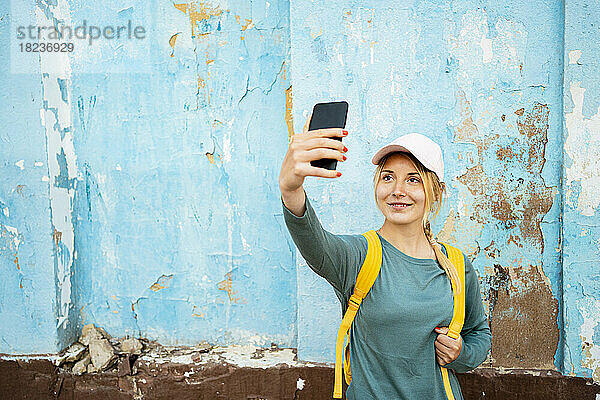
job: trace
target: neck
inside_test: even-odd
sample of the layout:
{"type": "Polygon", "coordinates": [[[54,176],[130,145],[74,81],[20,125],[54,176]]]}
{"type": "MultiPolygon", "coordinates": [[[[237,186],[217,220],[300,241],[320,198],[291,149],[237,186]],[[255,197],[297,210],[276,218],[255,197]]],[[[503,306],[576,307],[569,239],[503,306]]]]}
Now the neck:
{"type": "Polygon", "coordinates": [[[418,223],[410,225],[395,225],[386,220],[383,225],[378,231],[380,235],[400,251],[414,258],[429,259],[436,259],[435,254],[433,249],[423,230],[422,226],[418,223]]]}

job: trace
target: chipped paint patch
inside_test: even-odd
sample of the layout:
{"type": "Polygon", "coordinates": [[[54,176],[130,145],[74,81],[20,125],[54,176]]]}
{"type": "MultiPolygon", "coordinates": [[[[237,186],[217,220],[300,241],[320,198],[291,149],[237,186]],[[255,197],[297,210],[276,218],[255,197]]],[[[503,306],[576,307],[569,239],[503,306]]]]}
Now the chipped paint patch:
{"type": "Polygon", "coordinates": [[[571,206],[575,208],[584,216],[592,216],[600,203],[600,187],[598,183],[600,179],[600,110],[589,118],[583,115],[584,96],[586,89],[581,86],[581,82],[574,81],[569,84],[569,89],[574,106],[572,112],[565,114],[565,122],[567,130],[564,147],[573,164],[566,168],[566,186],[570,187],[567,191],[572,192],[573,181],[581,184],[580,193],[574,197],[570,195],[565,196],[565,201],[571,206]],[[587,151],[580,151],[583,147],[587,151]]]}
{"type": "Polygon", "coordinates": [[[199,22],[209,20],[213,16],[220,16],[223,12],[217,7],[212,7],[204,3],[192,0],[188,3],[183,3],[173,4],[174,7],[179,10],[188,15],[190,21],[191,27],[191,36],[194,37],[196,36],[196,30],[199,22]]]}
{"type": "Polygon", "coordinates": [[[600,345],[594,342],[595,331],[600,321],[600,300],[588,297],[577,300],[577,307],[583,318],[583,322],[580,328],[580,336],[582,344],[581,351],[581,367],[592,370],[592,377],[595,383],[600,383],[600,345]]]}
{"type": "Polygon", "coordinates": [[[9,254],[17,254],[20,243],[21,244],[23,237],[17,230],[16,228],[6,225],[0,224],[0,254],[4,255],[9,254]]]}
{"type": "Polygon", "coordinates": [[[569,51],[568,56],[569,60],[569,64],[579,64],[579,60],[582,54],[582,51],[580,50],[571,50],[573,51],[569,51]]]}
{"type": "Polygon", "coordinates": [[[205,154],[207,158],[211,164],[215,165],[215,162],[214,157],[212,153],[207,152],[206,154],[205,152],[205,154]]]}
{"type": "MultiPolygon", "coordinates": [[[[43,107],[40,111],[41,122],[45,129],[48,159],[50,202],[52,223],[54,235],[57,302],[56,310],[57,316],[57,327],[66,327],[71,303],[71,269],[73,261],[74,243],[74,230],[72,220],[73,202],[78,174],[75,151],[73,145],[73,128],[71,111],[70,78],[71,69],[70,60],[67,54],[41,52],[40,57],[42,83],[43,107]],[[50,74],[45,72],[57,70],[62,72],[50,74]],[[62,65],[58,68],[55,66],[57,61],[62,65]],[[58,231],[60,236],[55,235],[58,231]]],[[[54,5],[42,5],[37,2],[36,15],[38,26],[52,26],[56,20],[63,20],[66,26],[70,24],[70,14],[68,2],[60,0],[54,5]]]]}
{"type": "MultiPolygon", "coordinates": [[[[535,104],[530,112],[521,111],[517,121],[518,133],[507,145],[499,145],[502,138],[498,135],[480,136],[468,113],[456,130],[462,141],[472,141],[477,147],[478,163],[458,178],[475,198],[470,216],[483,225],[494,226],[507,237],[506,243],[496,243],[485,248],[488,259],[499,253],[498,249],[506,249],[511,243],[520,248],[536,249],[542,256],[544,241],[540,225],[543,217],[551,208],[554,195],[554,189],[546,186],[539,175],[543,166],[545,145],[547,141],[548,119],[549,111],[547,105],[535,104]],[[505,173],[487,173],[486,166],[491,164],[487,158],[495,147],[502,156],[499,160],[505,173]]],[[[510,279],[511,286],[487,288],[494,297],[488,297],[491,314],[490,318],[493,335],[493,356],[498,365],[509,367],[538,368],[553,368],[554,353],[558,342],[557,314],[559,305],[552,295],[550,284],[540,265],[522,262],[508,267],[511,275],[516,274],[520,279],[510,279]],[[540,325],[545,327],[543,337],[538,334],[540,325]],[[524,345],[515,345],[515,332],[519,332],[517,342],[524,345]]],[[[465,100],[464,110],[470,110],[469,103],[465,100]]],[[[499,264],[497,270],[504,269],[499,264]]]]}
{"type": "Polygon", "coordinates": [[[156,292],[160,290],[168,288],[170,282],[173,278],[173,274],[169,275],[163,275],[149,288],[153,291],[156,292]]]}
{"type": "Polygon", "coordinates": [[[169,42],[170,47],[172,48],[172,52],[170,53],[170,57],[174,57],[175,45],[175,44],[177,37],[181,32],[178,32],[170,37],[169,42]]]}
{"type": "MultiPolygon", "coordinates": [[[[274,347],[268,348],[251,345],[241,345],[219,346],[213,347],[207,352],[205,343],[197,346],[188,347],[158,346],[153,348],[139,357],[140,362],[145,363],[164,364],[169,363],[180,364],[209,363],[230,364],[242,368],[258,368],[265,369],[284,365],[289,367],[308,366],[306,367],[322,366],[323,364],[307,362],[301,362],[297,360],[295,349],[274,347]]],[[[304,380],[299,380],[297,385],[300,390],[304,387],[304,380]]]]}
{"type": "Polygon", "coordinates": [[[559,341],[559,335],[556,324],[558,312],[558,302],[552,295],[550,288],[543,276],[539,265],[533,265],[520,261],[502,271],[506,274],[495,275],[500,279],[496,286],[494,303],[491,309],[490,326],[493,333],[492,338],[492,356],[496,365],[511,368],[538,368],[555,369],[553,361],[555,352],[559,341]]]}
{"type": "Polygon", "coordinates": [[[294,134],[293,127],[293,116],[292,111],[293,107],[292,86],[290,85],[285,91],[286,99],[286,103],[285,114],[284,118],[288,129],[288,138],[291,142],[291,138],[294,134]]]}
{"type": "MultiPolygon", "coordinates": [[[[488,19],[485,7],[466,11],[457,27],[449,22],[447,41],[452,57],[458,64],[456,75],[459,120],[451,122],[455,143],[467,143],[456,156],[466,166],[464,172],[459,171],[457,178],[458,201],[453,207],[441,233],[452,240],[475,244],[471,255],[486,273],[482,287],[488,303],[493,342],[491,355],[495,366],[527,368],[554,368],[554,357],[558,342],[558,302],[553,296],[550,280],[544,270],[544,239],[541,222],[551,210],[558,187],[546,185],[542,175],[548,138],[550,105],[523,98],[523,66],[528,49],[526,25],[502,17],[497,19],[494,36],[489,34],[488,19]],[[472,237],[474,226],[480,226],[480,236],[472,237]],[[513,254],[521,257],[518,261],[510,260],[513,254]]],[[[550,274],[554,274],[554,265],[550,265],[550,274]]]]}
{"type": "Polygon", "coordinates": [[[19,285],[22,290],[23,287],[22,282],[23,278],[23,274],[20,267],[18,253],[19,247],[23,240],[23,235],[19,233],[16,228],[9,226],[0,224],[0,255],[8,257],[14,264],[19,274],[19,285]]]}
{"type": "Polygon", "coordinates": [[[237,296],[235,295],[239,294],[238,291],[234,290],[233,285],[232,272],[228,272],[225,277],[225,280],[218,282],[218,289],[227,293],[230,303],[239,304],[246,304],[247,302],[245,298],[237,296]]]}

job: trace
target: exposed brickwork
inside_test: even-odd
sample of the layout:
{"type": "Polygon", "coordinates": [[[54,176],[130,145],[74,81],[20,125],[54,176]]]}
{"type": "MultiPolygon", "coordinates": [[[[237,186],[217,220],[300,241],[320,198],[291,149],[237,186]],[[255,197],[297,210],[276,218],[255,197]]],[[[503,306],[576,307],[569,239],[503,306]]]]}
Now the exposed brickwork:
{"type": "MultiPolygon", "coordinates": [[[[0,398],[8,400],[27,399],[84,399],[113,400],[138,398],[142,399],[247,400],[288,400],[331,399],[333,369],[325,366],[301,367],[282,366],[264,369],[256,368],[240,368],[226,364],[185,365],[179,364],[137,365],[137,375],[120,377],[115,373],[87,374],[80,376],[62,373],[48,360],[18,361],[0,360],[0,398]],[[303,390],[297,390],[298,378],[304,381],[303,390]]],[[[600,391],[600,387],[583,378],[563,376],[554,371],[517,370],[500,372],[492,369],[479,369],[474,372],[459,375],[465,400],[508,400],[512,399],[539,400],[555,399],[560,400],[595,400],[600,391]]]]}

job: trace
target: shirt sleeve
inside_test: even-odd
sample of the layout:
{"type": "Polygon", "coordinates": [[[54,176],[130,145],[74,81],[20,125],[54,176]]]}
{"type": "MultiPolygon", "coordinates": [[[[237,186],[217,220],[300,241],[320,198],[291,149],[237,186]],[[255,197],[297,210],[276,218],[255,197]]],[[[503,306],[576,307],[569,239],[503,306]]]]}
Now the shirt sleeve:
{"type": "Polygon", "coordinates": [[[478,276],[470,261],[465,257],[465,271],[466,299],[465,321],[461,333],[463,342],[461,351],[457,359],[450,363],[444,366],[459,373],[463,373],[474,369],[482,363],[486,358],[491,347],[491,332],[488,324],[488,320],[483,307],[478,276]]]}
{"type": "Polygon", "coordinates": [[[338,297],[343,298],[353,286],[360,266],[366,257],[367,241],[362,235],[335,235],[323,229],[309,200],[306,195],[306,210],[303,216],[298,217],[286,208],[282,199],[283,214],[286,225],[294,242],[310,268],[320,276],[326,279],[338,293],[338,297]]]}

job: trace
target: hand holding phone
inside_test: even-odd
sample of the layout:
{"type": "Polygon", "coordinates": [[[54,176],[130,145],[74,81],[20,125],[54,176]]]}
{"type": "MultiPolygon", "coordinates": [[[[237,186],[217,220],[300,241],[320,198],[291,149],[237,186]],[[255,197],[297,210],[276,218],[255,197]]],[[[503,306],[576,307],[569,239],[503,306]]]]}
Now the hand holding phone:
{"type": "MultiPolygon", "coordinates": [[[[313,112],[308,130],[310,131],[329,128],[345,128],[347,116],[348,104],[345,100],[339,102],[317,103],[313,108],[313,112]]],[[[335,159],[324,158],[310,162],[312,166],[331,170],[335,170],[337,165],[337,160],[335,159]]],[[[342,137],[333,137],[331,138],[341,141],[342,137]]]]}
{"type": "Polygon", "coordinates": [[[279,179],[279,184],[285,204],[290,210],[294,209],[300,213],[304,204],[304,194],[302,187],[305,177],[312,176],[326,178],[336,178],[341,176],[341,172],[335,171],[336,164],[346,160],[344,153],[348,150],[341,142],[341,138],[349,133],[344,131],[347,106],[347,102],[339,102],[333,110],[321,109],[322,105],[316,105],[314,109],[315,113],[308,118],[304,126],[302,134],[294,134],[291,138],[287,152],[282,163],[279,179]],[[319,126],[330,126],[337,125],[342,127],[334,127],[315,129],[319,126]],[[316,128],[310,131],[310,127],[316,128]]]}

